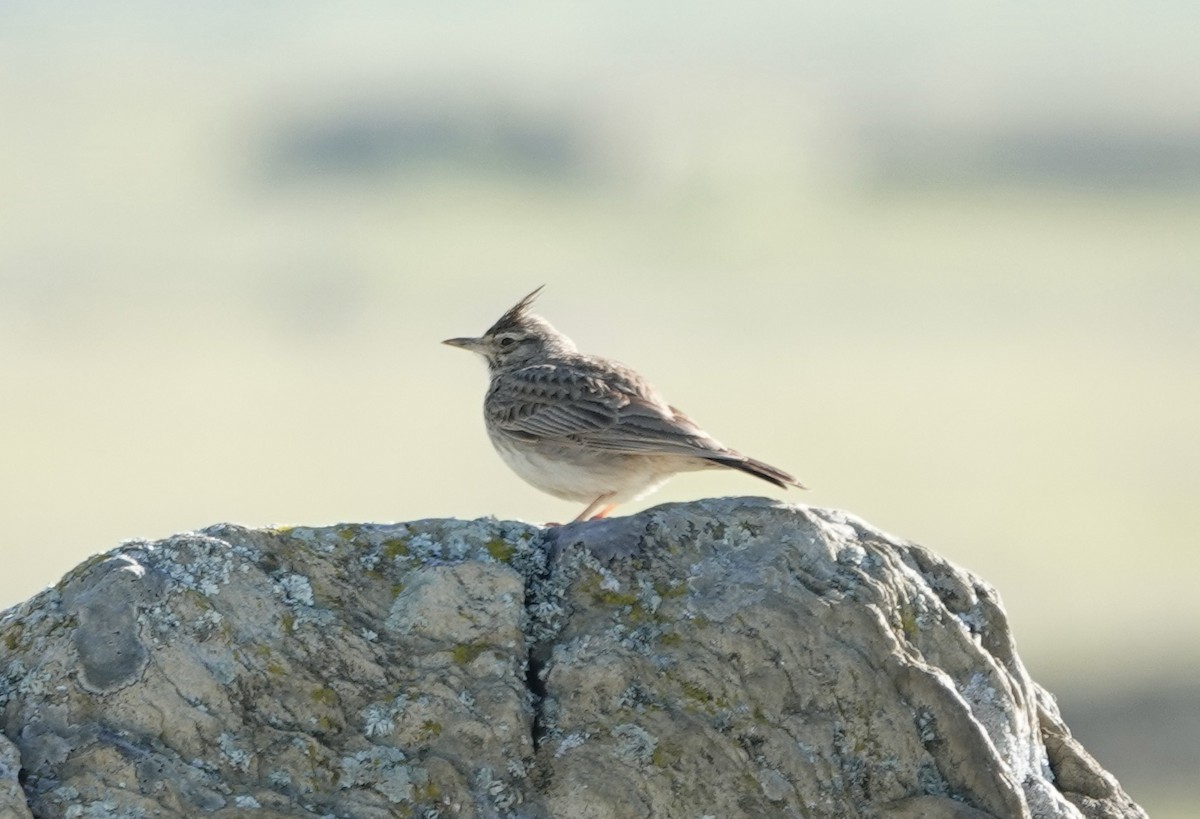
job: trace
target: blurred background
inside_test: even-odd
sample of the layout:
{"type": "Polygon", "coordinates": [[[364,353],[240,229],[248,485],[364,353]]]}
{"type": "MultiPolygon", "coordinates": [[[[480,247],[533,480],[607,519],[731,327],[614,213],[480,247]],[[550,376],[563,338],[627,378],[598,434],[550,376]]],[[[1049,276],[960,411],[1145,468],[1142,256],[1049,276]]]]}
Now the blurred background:
{"type": "Polygon", "coordinates": [[[546,283],[538,309],[582,347],[634,365],[724,442],[795,472],[813,491],[788,495],[735,473],[683,475],[629,512],[663,501],[755,493],[848,510],[971,568],[1001,590],[1031,674],[1055,693],[1070,725],[1088,748],[1156,818],[1193,816],[1200,793],[1200,555],[1193,532],[1200,491],[1200,13],[1193,2],[1002,7],[943,2],[563,4],[523,0],[507,3],[95,3],[55,1],[0,8],[0,414],[1,606],[26,599],[91,553],[220,521],[259,525],[481,516],[562,521],[579,510],[520,483],[493,454],[482,426],[483,363],[438,341],[480,332],[531,288],[546,283]]]}

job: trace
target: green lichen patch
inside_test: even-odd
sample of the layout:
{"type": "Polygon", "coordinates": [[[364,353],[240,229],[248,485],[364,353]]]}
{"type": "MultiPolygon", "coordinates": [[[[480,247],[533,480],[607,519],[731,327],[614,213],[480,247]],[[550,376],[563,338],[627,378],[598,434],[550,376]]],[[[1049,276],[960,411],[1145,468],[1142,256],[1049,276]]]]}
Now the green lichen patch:
{"type": "Polygon", "coordinates": [[[398,557],[405,557],[410,554],[408,538],[392,538],[384,541],[381,545],[382,555],[391,561],[398,557]]]}
{"type": "Polygon", "coordinates": [[[682,749],[679,744],[672,742],[660,742],[653,750],[650,760],[653,765],[659,768],[668,768],[678,761],[682,755],[682,749]]]}
{"type": "Polygon", "coordinates": [[[916,637],[918,630],[918,618],[917,614],[912,607],[906,606],[901,606],[899,613],[900,624],[906,638],[910,641],[916,637]]]}
{"type": "Polygon", "coordinates": [[[430,779],[416,789],[416,795],[418,799],[425,802],[434,803],[438,802],[441,797],[441,790],[434,780],[430,779]]]}
{"type": "Polygon", "coordinates": [[[22,625],[18,623],[13,626],[6,631],[3,636],[3,641],[6,648],[11,651],[15,651],[20,645],[24,629],[22,625]]]}
{"type": "Polygon", "coordinates": [[[683,696],[694,701],[705,704],[710,704],[714,702],[714,696],[709,692],[697,684],[685,681],[680,681],[680,689],[683,696]]]}
{"type": "Polygon", "coordinates": [[[314,689],[310,694],[310,698],[313,702],[332,707],[337,703],[338,699],[336,692],[332,689],[327,687],[319,687],[314,689]]]}
{"type": "Polygon", "coordinates": [[[515,553],[515,549],[512,545],[501,539],[497,538],[493,538],[486,543],[485,548],[488,553],[496,560],[503,563],[509,563],[515,553]]]}
{"type": "Polygon", "coordinates": [[[468,665],[473,661],[489,647],[485,644],[475,643],[461,643],[454,646],[452,650],[452,656],[453,660],[457,665],[462,666],[468,665]]]}
{"type": "Polygon", "coordinates": [[[681,679],[672,675],[672,680],[677,687],[678,697],[677,706],[689,711],[712,715],[730,711],[734,707],[726,696],[722,696],[722,689],[718,688],[715,692],[704,685],[692,679],[681,679]]]}
{"type": "Polygon", "coordinates": [[[617,607],[628,607],[632,608],[638,605],[638,599],[635,594],[604,590],[598,590],[593,596],[594,600],[604,606],[617,607]]]}
{"type": "Polygon", "coordinates": [[[639,600],[637,595],[631,592],[626,592],[611,588],[607,584],[607,578],[598,573],[593,572],[581,581],[581,591],[597,604],[607,607],[621,608],[637,606],[639,600]]]}
{"type": "Polygon", "coordinates": [[[684,596],[688,590],[687,584],[683,582],[670,583],[662,581],[657,581],[653,587],[656,593],[663,599],[672,599],[684,596]]]}

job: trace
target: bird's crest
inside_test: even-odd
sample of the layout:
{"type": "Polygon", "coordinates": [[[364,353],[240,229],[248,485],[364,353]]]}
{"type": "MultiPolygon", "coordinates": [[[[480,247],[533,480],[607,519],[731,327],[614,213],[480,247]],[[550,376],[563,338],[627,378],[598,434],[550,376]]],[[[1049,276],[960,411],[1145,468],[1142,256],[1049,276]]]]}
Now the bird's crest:
{"type": "Polygon", "coordinates": [[[522,299],[499,318],[485,334],[492,335],[520,325],[523,318],[527,315],[532,304],[545,285],[541,285],[522,299]]]}

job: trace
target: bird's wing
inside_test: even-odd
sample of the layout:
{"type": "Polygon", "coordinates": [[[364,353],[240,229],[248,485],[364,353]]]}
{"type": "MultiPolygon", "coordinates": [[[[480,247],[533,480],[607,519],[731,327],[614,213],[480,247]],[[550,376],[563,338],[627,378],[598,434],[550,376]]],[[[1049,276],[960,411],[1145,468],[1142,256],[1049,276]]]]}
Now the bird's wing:
{"type": "Polygon", "coordinates": [[[668,406],[631,372],[608,370],[603,377],[590,368],[573,368],[560,365],[532,365],[506,374],[492,384],[486,405],[489,422],[500,432],[514,438],[574,443],[591,448],[619,453],[668,454],[702,457],[725,454],[729,451],[681,413],[668,406]]]}

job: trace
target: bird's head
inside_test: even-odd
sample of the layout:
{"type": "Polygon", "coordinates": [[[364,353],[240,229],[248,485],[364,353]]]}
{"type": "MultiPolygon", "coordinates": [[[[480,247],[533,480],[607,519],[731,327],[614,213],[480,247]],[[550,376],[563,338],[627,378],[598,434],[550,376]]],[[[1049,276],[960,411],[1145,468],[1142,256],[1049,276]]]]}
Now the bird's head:
{"type": "Polygon", "coordinates": [[[472,351],[484,357],[492,371],[522,366],[544,357],[576,351],[573,342],[540,317],[529,312],[531,304],[544,285],[530,293],[500,317],[482,336],[477,338],[465,337],[448,339],[441,343],[472,351]]]}

